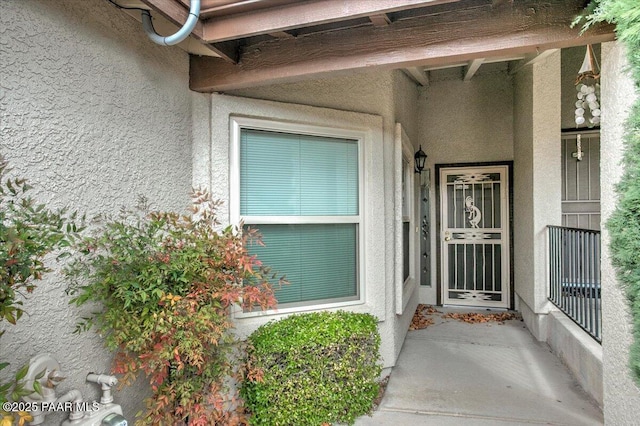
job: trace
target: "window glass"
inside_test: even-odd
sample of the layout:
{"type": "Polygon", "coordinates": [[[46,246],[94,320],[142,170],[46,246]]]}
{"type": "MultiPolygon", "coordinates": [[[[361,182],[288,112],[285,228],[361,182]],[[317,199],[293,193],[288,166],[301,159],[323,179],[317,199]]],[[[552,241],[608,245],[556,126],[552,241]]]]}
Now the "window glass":
{"type": "Polygon", "coordinates": [[[281,304],[342,298],[353,299],[358,296],[357,263],[357,224],[304,224],[302,225],[260,225],[259,229],[263,236],[264,247],[256,246],[251,250],[264,263],[280,273],[286,273],[286,278],[291,283],[275,289],[278,301],[281,304]]]}
{"type": "Polygon", "coordinates": [[[242,129],[240,137],[240,215],[245,224],[261,232],[265,246],[251,246],[250,251],[280,275],[285,275],[290,284],[279,287],[274,282],[279,305],[293,306],[319,302],[357,300],[359,296],[358,286],[359,172],[359,145],[354,140],[248,129],[242,129]]]}
{"type": "Polygon", "coordinates": [[[356,141],[340,139],[252,130],[242,130],[240,156],[241,168],[240,181],[241,215],[271,216],[314,215],[358,215],[358,146],[356,141]]]}

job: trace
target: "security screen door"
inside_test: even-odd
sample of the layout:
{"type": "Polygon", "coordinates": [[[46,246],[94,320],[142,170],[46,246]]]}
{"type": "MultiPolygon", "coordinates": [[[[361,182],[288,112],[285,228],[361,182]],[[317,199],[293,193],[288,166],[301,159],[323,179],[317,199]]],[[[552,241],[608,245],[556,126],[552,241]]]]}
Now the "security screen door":
{"type": "Polygon", "coordinates": [[[440,168],[441,212],[442,296],[442,304],[508,308],[509,302],[510,281],[509,262],[509,253],[508,166],[499,166],[440,168]]]}

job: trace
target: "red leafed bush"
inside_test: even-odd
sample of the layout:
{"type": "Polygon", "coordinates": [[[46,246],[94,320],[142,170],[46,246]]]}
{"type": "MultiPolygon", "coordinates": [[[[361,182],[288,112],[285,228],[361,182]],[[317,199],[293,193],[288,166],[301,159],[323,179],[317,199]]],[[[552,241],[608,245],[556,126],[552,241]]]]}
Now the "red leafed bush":
{"type": "Polygon", "coordinates": [[[150,212],[144,199],[136,211],[123,211],[116,220],[101,220],[92,236],[85,238],[79,245],[79,254],[65,271],[70,280],[69,291],[74,294],[73,303],[99,302],[103,308],[79,324],[78,332],[94,326],[105,335],[107,347],[117,352],[114,372],[121,375],[124,383],[130,383],[142,372],[148,377],[153,393],[147,401],[147,413],[139,413],[137,424],[194,425],[238,424],[244,421],[231,392],[225,385],[234,371],[230,356],[236,342],[229,330],[232,326],[228,312],[235,305],[250,309],[275,307],[276,300],[268,281],[269,271],[247,252],[247,245],[257,237],[254,231],[240,231],[232,227],[221,229],[215,215],[220,202],[212,200],[208,192],[197,190],[192,193],[193,207],[189,215],[161,212],[150,212]]]}

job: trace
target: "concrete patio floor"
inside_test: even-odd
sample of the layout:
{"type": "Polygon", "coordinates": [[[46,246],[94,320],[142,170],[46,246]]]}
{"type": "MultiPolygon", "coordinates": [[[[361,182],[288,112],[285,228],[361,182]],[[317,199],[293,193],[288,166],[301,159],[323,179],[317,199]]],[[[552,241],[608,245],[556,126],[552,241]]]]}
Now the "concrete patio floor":
{"type": "MultiPolygon", "coordinates": [[[[431,314],[434,324],[422,330],[409,331],[396,365],[393,369],[383,400],[372,417],[361,417],[356,422],[356,426],[381,425],[401,426],[406,425],[522,425],[540,424],[561,425],[603,425],[602,412],[580,387],[563,364],[550,350],[548,346],[535,340],[520,320],[511,320],[504,323],[485,323],[469,324],[453,319],[442,319],[442,313],[431,314]]],[[[437,308],[442,312],[469,312],[469,310],[437,308]]]]}

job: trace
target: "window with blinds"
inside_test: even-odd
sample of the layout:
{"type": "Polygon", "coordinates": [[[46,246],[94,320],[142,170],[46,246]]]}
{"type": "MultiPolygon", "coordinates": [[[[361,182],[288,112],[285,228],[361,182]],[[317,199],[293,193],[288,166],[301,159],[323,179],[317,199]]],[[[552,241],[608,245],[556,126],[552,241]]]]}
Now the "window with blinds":
{"type": "Polygon", "coordinates": [[[241,128],[239,152],[240,182],[240,216],[246,226],[257,227],[263,236],[264,246],[252,246],[251,251],[265,264],[287,278],[290,284],[276,288],[276,296],[280,306],[293,306],[329,302],[355,300],[359,298],[358,258],[360,221],[359,166],[359,142],[354,140],[241,128]]]}

